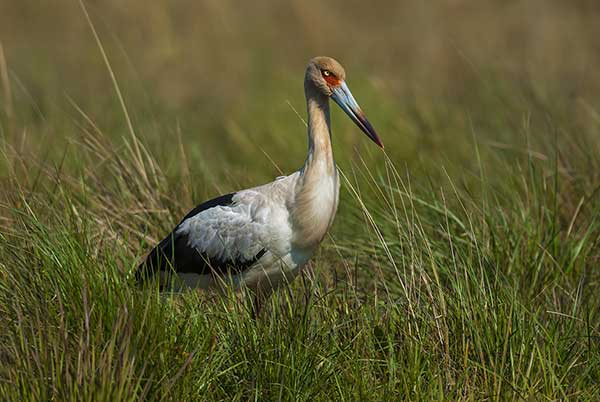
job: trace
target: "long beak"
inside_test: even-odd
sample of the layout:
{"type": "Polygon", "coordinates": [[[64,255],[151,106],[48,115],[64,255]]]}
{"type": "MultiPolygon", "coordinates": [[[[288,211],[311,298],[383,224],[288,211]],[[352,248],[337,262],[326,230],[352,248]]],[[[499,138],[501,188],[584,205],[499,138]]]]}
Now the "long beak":
{"type": "Polygon", "coordinates": [[[383,149],[384,146],[374,129],[354,98],[345,82],[343,80],[342,83],[333,89],[331,97],[352,120],[370,139],[383,149]]]}

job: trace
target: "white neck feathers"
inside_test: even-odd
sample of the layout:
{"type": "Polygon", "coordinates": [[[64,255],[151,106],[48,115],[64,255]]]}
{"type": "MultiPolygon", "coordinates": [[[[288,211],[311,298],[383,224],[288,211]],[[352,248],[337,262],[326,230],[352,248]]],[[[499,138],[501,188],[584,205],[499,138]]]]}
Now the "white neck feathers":
{"type": "Polygon", "coordinates": [[[292,215],[293,223],[297,229],[294,241],[298,246],[309,248],[316,247],[322,240],[333,221],[337,208],[339,187],[336,167],[332,152],[329,107],[329,101],[327,97],[309,86],[306,90],[308,121],[308,155],[304,165],[300,172],[292,215]]]}

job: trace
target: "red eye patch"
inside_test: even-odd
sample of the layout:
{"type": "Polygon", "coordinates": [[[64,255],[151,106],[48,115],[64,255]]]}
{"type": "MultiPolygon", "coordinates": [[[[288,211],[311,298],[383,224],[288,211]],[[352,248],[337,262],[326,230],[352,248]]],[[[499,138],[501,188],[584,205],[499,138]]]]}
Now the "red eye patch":
{"type": "Polygon", "coordinates": [[[329,85],[335,87],[340,85],[342,81],[333,75],[328,75],[330,76],[325,76],[323,77],[329,85]]]}

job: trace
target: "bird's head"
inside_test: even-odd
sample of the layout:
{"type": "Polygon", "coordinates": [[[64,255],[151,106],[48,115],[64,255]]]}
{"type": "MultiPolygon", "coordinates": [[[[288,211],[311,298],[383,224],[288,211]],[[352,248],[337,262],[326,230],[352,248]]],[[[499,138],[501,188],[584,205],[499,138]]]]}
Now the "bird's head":
{"type": "Polygon", "coordinates": [[[311,59],[307,67],[305,79],[305,86],[307,90],[315,90],[328,97],[334,100],[341,108],[364,133],[374,142],[382,148],[384,147],[377,134],[364,113],[354,98],[345,81],[346,76],[344,68],[333,58],[321,56],[311,59]]]}

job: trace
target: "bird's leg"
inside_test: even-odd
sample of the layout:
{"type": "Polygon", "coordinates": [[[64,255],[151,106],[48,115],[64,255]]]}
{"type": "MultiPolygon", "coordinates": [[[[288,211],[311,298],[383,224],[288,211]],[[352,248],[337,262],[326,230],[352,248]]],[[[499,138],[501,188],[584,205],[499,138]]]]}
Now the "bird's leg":
{"type": "Polygon", "coordinates": [[[258,318],[262,306],[261,303],[261,299],[257,290],[247,288],[238,294],[239,301],[245,303],[246,307],[246,311],[249,312],[252,319],[255,320],[258,318]]]}
{"type": "Polygon", "coordinates": [[[270,296],[273,290],[266,290],[259,287],[253,291],[253,296],[254,296],[251,300],[251,316],[254,320],[258,319],[264,305],[270,296]]]}
{"type": "Polygon", "coordinates": [[[261,297],[257,294],[256,293],[251,301],[251,317],[254,321],[255,320],[257,319],[260,313],[262,306],[262,302],[261,297]]]}
{"type": "Polygon", "coordinates": [[[251,316],[254,320],[258,319],[260,313],[264,304],[268,298],[268,293],[266,296],[264,292],[258,290],[254,292],[254,296],[252,300],[252,305],[251,316]]]}

